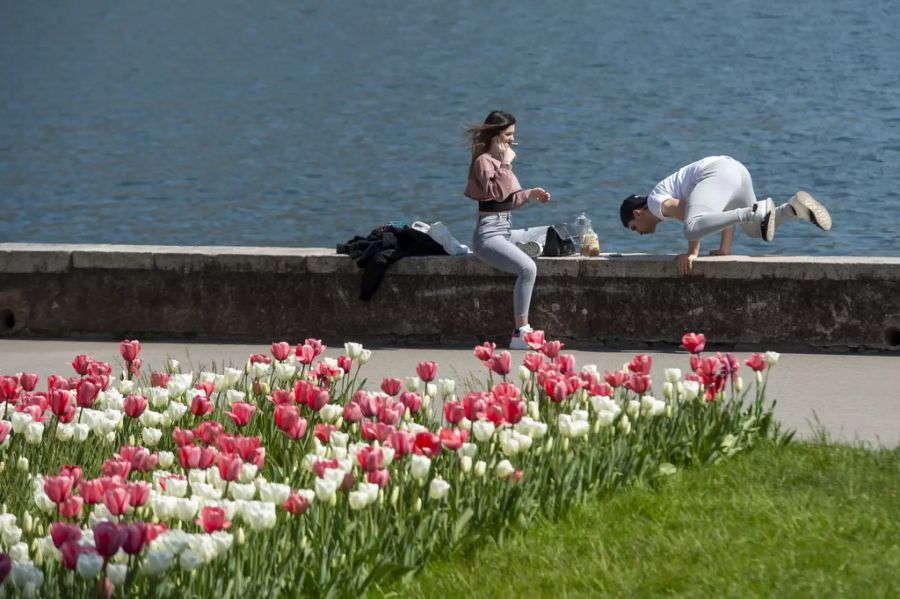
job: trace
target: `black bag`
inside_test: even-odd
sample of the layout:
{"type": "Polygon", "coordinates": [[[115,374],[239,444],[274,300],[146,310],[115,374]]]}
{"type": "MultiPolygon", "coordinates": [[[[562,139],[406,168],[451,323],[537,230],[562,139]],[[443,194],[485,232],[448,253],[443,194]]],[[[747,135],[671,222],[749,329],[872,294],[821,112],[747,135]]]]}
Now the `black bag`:
{"type": "Polygon", "coordinates": [[[578,244],[575,237],[572,233],[570,227],[567,223],[561,223],[550,226],[548,229],[542,255],[549,257],[557,257],[573,255],[578,252],[578,244]]]}

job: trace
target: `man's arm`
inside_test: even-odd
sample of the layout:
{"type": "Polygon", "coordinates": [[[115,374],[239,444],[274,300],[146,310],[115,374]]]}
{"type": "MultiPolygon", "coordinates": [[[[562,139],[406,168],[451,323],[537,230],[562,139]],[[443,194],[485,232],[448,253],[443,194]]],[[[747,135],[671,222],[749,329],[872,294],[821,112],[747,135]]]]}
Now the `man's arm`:
{"type": "Polygon", "coordinates": [[[692,273],[692,264],[694,259],[698,257],[700,249],[700,240],[689,240],[688,245],[688,253],[677,256],[677,267],[678,273],[684,275],[692,273]]]}

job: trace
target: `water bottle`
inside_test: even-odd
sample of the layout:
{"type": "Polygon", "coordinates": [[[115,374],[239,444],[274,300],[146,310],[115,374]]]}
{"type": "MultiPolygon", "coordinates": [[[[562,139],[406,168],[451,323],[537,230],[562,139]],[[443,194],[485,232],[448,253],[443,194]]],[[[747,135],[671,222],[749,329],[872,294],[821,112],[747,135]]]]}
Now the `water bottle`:
{"type": "Polygon", "coordinates": [[[575,231],[574,231],[576,238],[580,239],[583,234],[591,225],[590,221],[585,212],[583,212],[575,219],[574,223],[575,231]]]}
{"type": "Polygon", "coordinates": [[[581,227],[580,240],[580,254],[583,256],[600,256],[599,240],[597,235],[594,231],[590,220],[584,212],[576,219],[576,223],[581,227]]]}

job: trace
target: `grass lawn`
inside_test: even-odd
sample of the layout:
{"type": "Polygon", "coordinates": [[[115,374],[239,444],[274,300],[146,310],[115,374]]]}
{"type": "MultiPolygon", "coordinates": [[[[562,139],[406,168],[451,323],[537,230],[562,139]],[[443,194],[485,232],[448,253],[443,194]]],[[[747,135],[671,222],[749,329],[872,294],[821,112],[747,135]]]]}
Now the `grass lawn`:
{"type": "Polygon", "coordinates": [[[655,490],[633,488],[607,498],[601,498],[575,510],[562,521],[538,523],[525,533],[508,538],[502,546],[493,543],[439,560],[407,583],[379,590],[385,597],[571,597],[672,595],[706,597],[900,597],[900,449],[873,451],[823,443],[796,443],[780,448],[759,448],[708,468],[682,471],[663,480],[655,490]]]}

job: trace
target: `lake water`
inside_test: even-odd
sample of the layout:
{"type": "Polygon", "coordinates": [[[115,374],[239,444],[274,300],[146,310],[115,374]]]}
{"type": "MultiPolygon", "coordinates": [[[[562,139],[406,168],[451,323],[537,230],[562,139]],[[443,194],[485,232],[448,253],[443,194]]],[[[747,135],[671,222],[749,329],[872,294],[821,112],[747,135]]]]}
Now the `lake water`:
{"type": "Polygon", "coordinates": [[[0,241],[329,246],[388,221],[441,220],[464,242],[471,237],[476,205],[462,195],[470,153],[461,131],[497,107],[518,116],[517,174],[525,186],[543,186],[554,195],[550,206],[529,206],[514,215],[518,227],[573,219],[584,210],[592,218],[604,251],[676,253],[686,247],[678,226],[663,223],[655,236],[637,237],[618,223],[618,202],[629,193],[644,193],[679,166],[710,154],[729,154],[748,165],[758,196],[784,201],[797,189],[807,189],[830,208],[836,225],[829,235],[801,222],[784,226],[770,245],[736,235],[735,253],[900,255],[900,207],[897,194],[900,157],[900,13],[896,0],[799,0],[792,2],[749,0],[637,0],[633,2],[444,2],[430,1],[238,2],[231,0],[137,3],[92,0],[0,1],[0,241]]]}

